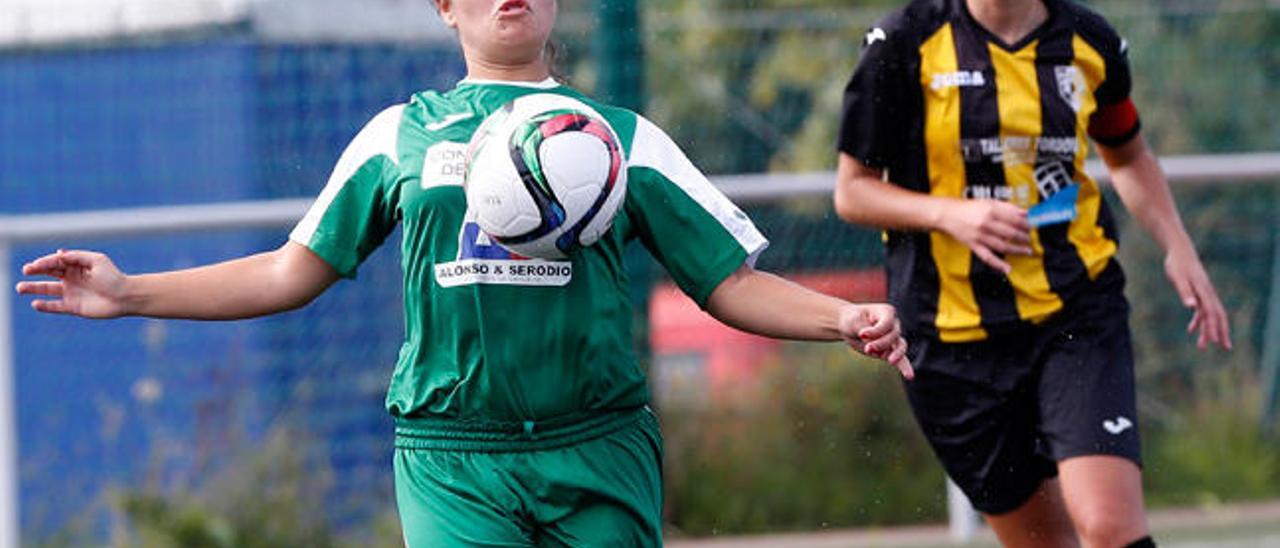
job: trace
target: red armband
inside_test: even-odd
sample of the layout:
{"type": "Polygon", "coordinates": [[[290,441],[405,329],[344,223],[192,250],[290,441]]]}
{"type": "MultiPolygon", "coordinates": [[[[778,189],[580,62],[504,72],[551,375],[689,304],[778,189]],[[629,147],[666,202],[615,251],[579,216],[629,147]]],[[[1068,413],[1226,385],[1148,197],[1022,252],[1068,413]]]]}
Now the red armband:
{"type": "Polygon", "coordinates": [[[1116,146],[1125,143],[1138,133],[1140,124],[1136,108],[1129,97],[1121,101],[1113,104],[1102,106],[1092,114],[1089,121],[1088,134],[1096,141],[1107,146],[1116,146]]]}

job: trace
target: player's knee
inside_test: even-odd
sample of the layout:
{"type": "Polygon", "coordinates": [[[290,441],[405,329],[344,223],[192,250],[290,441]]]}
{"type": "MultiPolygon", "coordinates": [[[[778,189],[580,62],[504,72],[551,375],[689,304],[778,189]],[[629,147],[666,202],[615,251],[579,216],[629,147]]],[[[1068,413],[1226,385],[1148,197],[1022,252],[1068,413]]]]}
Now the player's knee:
{"type": "Polygon", "coordinates": [[[1098,547],[1126,547],[1135,540],[1147,536],[1146,527],[1141,519],[1135,519],[1122,513],[1110,512],[1100,510],[1073,516],[1075,527],[1085,546],[1098,547]]]}

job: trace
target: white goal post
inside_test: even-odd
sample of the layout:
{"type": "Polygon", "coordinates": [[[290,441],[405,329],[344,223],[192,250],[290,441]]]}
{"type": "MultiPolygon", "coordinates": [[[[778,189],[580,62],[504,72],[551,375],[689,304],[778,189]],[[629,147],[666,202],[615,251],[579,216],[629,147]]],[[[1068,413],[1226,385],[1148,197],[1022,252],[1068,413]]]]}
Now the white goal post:
{"type": "MultiPolygon", "coordinates": [[[[0,548],[17,548],[20,544],[17,429],[14,384],[13,316],[15,272],[10,272],[13,245],[89,238],[251,228],[288,228],[303,216],[312,198],[155,207],[31,215],[0,215],[0,548]]],[[[1161,162],[1171,184],[1280,181],[1280,152],[1162,157],[1161,162]]],[[[745,205],[801,197],[830,196],[835,178],[832,172],[807,173],[718,176],[711,180],[734,201],[745,205]]],[[[1275,391],[1280,353],[1280,291],[1273,291],[1268,310],[1262,376],[1275,391]]],[[[965,540],[973,535],[976,517],[961,499],[951,503],[951,531],[956,540],[965,540]]],[[[1102,183],[1109,179],[1101,165],[1093,161],[1086,170],[1102,183]]],[[[1275,256],[1276,278],[1272,284],[1280,283],[1280,245],[1275,256]]],[[[1269,403],[1277,396],[1269,393],[1269,403]]]]}

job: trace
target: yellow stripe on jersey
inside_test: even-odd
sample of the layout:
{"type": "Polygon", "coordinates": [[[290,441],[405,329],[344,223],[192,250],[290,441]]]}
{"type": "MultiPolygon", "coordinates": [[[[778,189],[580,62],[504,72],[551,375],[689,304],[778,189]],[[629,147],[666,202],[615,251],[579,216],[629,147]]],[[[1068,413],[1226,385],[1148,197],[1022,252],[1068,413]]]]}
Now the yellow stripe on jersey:
{"type": "MultiPolygon", "coordinates": [[[[924,127],[926,143],[957,143],[957,146],[928,146],[927,156],[931,195],[963,199],[966,184],[964,160],[960,148],[960,88],[956,86],[932,86],[932,75],[956,73],[958,65],[951,24],[944,25],[920,46],[920,83],[924,93],[924,127]]],[[[943,341],[954,342],[984,339],[987,333],[982,329],[979,308],[970,283],[971,251],[967,246],[942,231],[931,231],[929,235],[934,263],[938,267],[939,291],[935,324],[943,341]]]]}
{"type": "Polygon", "coordinates": [[[1074,64],[1081,73],[1087,92],[1081,94],[1083,101],[1077,113],[1076,131],[1081,153],[1076,155],[1075,164],[1076,177],[1081,186],[1077,202],[1078,217],[1069,227],[1068,238],[1074,245],[1090,279],[1097,279],[1117,250],[1116,242],[1107,238],[1098,220],[1102,199],[1098,185],[1089,177],[1084,168],[1085,156],[1083,152],[1088,150],[1088,119],[1098,107],[1093,93],[1105,80],[1106,68],[1103,57],[1077,34],[1073,39],[1074,64]]]}
{"type": "MultiPolygon", "coordinates": [[[[1034,174],[1037,151],[1037,139],[1042,133],[1041,97],[1036,69],[1036,53],[1039,42],[1034,41],[1016,52],[1009,52],[993,44],[987,45],[995,76],[1005,183],[1010,188],[1013,204],[1028,209],[1040,200],[1034,174]]],[[[1036,231],[1032,231],[1033,256],[1009,255],[1004,258],[1013,268],[1008,276],[1014,288],[1017,310],[1022,319],[1041,320],[1061,308],[1062,302],[1051,288],[1044,267],[1044,250],[1036,231]]]]}

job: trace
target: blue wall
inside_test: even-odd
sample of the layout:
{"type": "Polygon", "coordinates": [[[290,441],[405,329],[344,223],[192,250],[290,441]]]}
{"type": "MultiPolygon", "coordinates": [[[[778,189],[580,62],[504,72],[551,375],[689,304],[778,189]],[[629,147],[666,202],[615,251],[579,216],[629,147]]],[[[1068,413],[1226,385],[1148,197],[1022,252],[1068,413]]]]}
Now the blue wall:
{"type": "MultiPolygon", "coordinates": [[[[109,488],[169,490],[211,477],[219,464],[259,440],[269,428],[285,423],[304,429],[313,441],[308,459],[334,472],[330,513],[339,525],[355,523],[390,504],[391,425],[382,408],[382,397],[402,335],[398,254],[394,238],[362,268],[358,283],[341,283],[306,309],[274,318],[232,324],[132,319],[99,322],[35,314],[20,297],[14,312],[23,537],[27,542],[46,538],[79,520],[102,532],[109,488]]],[[[220,43],[0,54],[0,215],[317,195],[343,146],[372,115],[421,88],[449,88],[464,72],[456,51],[385,45],[303,46],[263,45],[231,38],[220,43]]],[[[191,266],[274,248],[285,240],[287,229],[86,241],[61,241],[16,249],[12,268],[57,246],[105,250],[125,270],[136,272],[191,266]]]]}

